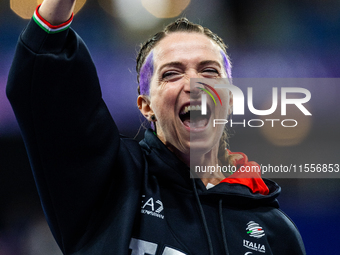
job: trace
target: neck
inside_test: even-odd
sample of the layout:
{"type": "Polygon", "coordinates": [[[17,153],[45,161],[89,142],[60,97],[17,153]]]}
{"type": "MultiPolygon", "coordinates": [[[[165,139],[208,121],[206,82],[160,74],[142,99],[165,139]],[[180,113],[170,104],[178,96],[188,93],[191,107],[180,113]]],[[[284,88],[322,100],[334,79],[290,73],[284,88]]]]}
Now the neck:
{"type": "Polygon", "coordinates": [[[159,131],[158,137],[165,145],[168,149],[174,153],[180,160],[186,164],[197,177],[201,179],[205,186],[209,183],[216,185],[226,178],[223,172],[216,170],[218,165],[222,167],[218,159],[219,142],[208,152],[204,153],[198,153],[194,156],[193,152],[186,146],[183,147],[188,148],[182,151],[175,147],[170,143],[165,140],[163,134],[159,131]],[[215,168],[216,171],[210,171],[215,168]]]}
{"type": "Polygon", "coordinates": [[[219,160],[218,159],[218,145],[220,144],[217,144],[208,152],[204,154],[196,155],[192,155],[192,153],[190,159],[191,157],[190,165],[193,172],[201,179],[205,186],[209,183],[216,185],[222,180],[225,178],[223,172],[219,171],[219,170],[218,166],[222,167],[219,160]]]}
{"type": "Polygon", "coordinates": [[[225,178],[226,178],[223,172],[217,170],[217,166],[222,167],[218,159],[218,144],[213,147],[210,151],[204,154],[198,154],[194,155],[190,150],[186,153],[181,152],[172,146],[167,144],[167,147],[174,153],[175,153],[177,157],[189,167],[197,177],[201,179],[205,186],[209,183],[216,185],[225,178]]]}

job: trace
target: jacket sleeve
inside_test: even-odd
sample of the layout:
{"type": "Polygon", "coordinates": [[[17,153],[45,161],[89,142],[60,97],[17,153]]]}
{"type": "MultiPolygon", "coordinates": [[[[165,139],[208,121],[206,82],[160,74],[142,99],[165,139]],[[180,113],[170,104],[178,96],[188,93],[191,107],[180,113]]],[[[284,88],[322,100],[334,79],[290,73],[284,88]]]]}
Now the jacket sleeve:
{"type": "Polygon", "coordinates": [[[26,28],[20,36],[15,55],[9,75],[7,87],[7,95],[11,103],[20,127],[33,171],[34,176],[45,213],[53,234],[62,250],[77,249],[74,245],[78,245],[92,219],[104,202],[105,197],[112,186],[113,170],[116,159],[119,155],[120,139],[117,128],[102,98],[96,71],[93,62],[85,45],[79,36],[70,28],[58,33],[47,33],[32,19],[26,28]]]}

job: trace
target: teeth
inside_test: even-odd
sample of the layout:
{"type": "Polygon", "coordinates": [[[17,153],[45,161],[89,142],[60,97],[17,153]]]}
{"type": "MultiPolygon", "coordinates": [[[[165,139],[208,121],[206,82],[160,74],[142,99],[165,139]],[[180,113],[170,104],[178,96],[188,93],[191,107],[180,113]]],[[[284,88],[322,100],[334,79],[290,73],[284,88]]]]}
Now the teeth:
{"type": "Polygon", "coordinates": [[[184,110],[180,113],[183,114],[185,114],[189,112],[190,111],[195,111],[193,110],[199,111],[201,110],[201,106],[199,105],[188,105],[190,106],[185,106],[184,110]]]}

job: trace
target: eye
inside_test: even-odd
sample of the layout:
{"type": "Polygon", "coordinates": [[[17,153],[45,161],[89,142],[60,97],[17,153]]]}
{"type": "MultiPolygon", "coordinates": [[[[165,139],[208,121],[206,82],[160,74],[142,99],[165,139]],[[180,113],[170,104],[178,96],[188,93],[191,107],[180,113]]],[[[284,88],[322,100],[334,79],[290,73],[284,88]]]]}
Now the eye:
{"type": "Polygon", "coordinates": [[[163,73],[162,76],[162,80],[170,80],[178,78],[181,74],[179,72],[173,71],[167,71],[163,73]]]}
{"type": "Polygon", "coordinates": [[[207,68],[202,71],[202,72],[204,76],[213,77],[219,76],[220,74],[218,70],[214,68],[207,68]]]}
{"type": "Polygon", "coordinates": [[[177,74],[176,72],[171,71],[163,73],[162,78],[170,77],[177,74]]]}
{"type": "Polygon", "coordinates": [[[204,72],[218,73],[217,74],[219,73],[218,70],[217,70],[213,68],[207,68],[202,71],[204,72]]]}

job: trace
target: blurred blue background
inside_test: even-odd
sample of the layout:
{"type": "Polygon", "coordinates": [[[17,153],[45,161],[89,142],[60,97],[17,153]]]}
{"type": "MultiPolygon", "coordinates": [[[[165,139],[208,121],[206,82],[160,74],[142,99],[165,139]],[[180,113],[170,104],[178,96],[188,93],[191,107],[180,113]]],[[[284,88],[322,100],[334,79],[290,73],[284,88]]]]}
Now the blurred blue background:
{"type": "MultiPolygon", "coordinates": [[[[340,0],[287,0],[281,1],[259,0],[191,0],[156,1],[150,0],[88,0],[75,17],[72,26],[85,41],[95,62],[102,87],[103,96],[121,132],[126,135],[135,137],[143,120],[136,106],[137,86],[135,68],[135,58],[139,48],[139,44],[179,16],[185,16],[192,21],[207,27],[224,39],[229,48],[229,52],[233,65],[233,77],[240,78],[338,78],[340,74],[340,0]]],[[[30,169],[28,160],[15,118],[5,94],[6,81],[18,36],[29,20],[20,17],[30,17],[38,1],[22,0],[1,0],[0,5],[0,255],[42,254],[47,255],[60,254],[51,236],[44,219],[30,169]]],[[[265,132],[255,129],[237,127],[231,130],[230,147],[232,151],[243,151],[252,159],[260,163],[287,164],[326,163],[339,164],[340,88],[336,83],[331,86],[305,88],[311,89],[312,98],[308,107],[313,114],[302,139],[296,143],[278,144],[269,139],[265,132]]],[[[338,246],[340,242],[340,179],[298,179],[277,179],[283,190],[279,200],[282,208],[294,221],[302,234],[308,254],[340,254],[338,246]]],[[[136,137],[141,140],[143,131],[136,137]]],[[[258,100],[262,100],[261,95],[257,95],[258,100]]]]}

